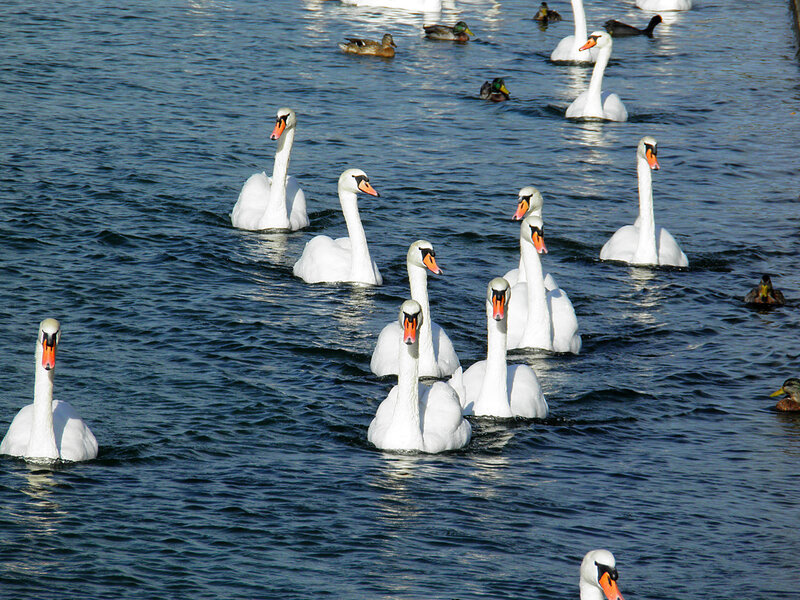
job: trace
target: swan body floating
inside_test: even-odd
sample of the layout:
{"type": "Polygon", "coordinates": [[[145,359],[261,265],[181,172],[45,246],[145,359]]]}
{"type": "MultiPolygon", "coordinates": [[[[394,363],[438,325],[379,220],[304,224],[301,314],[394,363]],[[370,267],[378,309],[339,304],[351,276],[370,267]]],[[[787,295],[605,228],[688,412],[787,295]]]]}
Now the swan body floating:
{"type": "Polygon", "coordinates": [[[614,38],[635,36],[642,35],[652,38],[655,27],[663,21],[661,15],[655,15],[650,20],[646,28],[640,29],[616,20],[609,20],[604,23],[604,27],[614,38]]]}
{"type": "Polygon", "coordinates": [[[343,4],[358,6],[377,7],[381,7],[399,9],[417,12],[439,12],[442,8],[442,0],[341,0],[343,4]]]}
{"type": "Polygon", "coordinates": [[[338,184],[338,193],[348,232],[348,237],[333,239],[324,235],[315,236],[306,245],[300,258],[293,266],[293,274],[309,283],[321,283],[348,282],[369,285],[382,285],[382,278],[377,266],[370,256],[365,233],[358,213],[357,196],[358,191],[379,197],[378,192],[372,187],[366,174],[361,169],[348,169],[340,176],[338,184]]]}
{"type": "Polygon", "coordinates": [[[425,33],[425,37],[436,40],[441,40],[463,42],[469,41],[469,36],[474,36],[465,21],[459,21],[453,26],[437,25],[429,25],[423,26],[425,33]]]}
{"type": "Polygon", "coordinates": [[[480,91],[480,97],[485,100],[489,100],[495,102],[502,102],[510,99],[510,93],[506,86],[503,78],[494,78],[492,82],[487,81],[482,84],[480,91]]]}
{"type": "Polygon", "coordinates": [[[636,152],[639,195],[639,216],[633,225],[622,226],[605,244],[600,251],[600,259],[624,262],[635,265],[661,265],[681,267],[687,267],[689,263],[687,258],[672,235],[663,227],[655,225],[654,217],[651,169],[655,170],[660,168],[657,159],[657,142],[652,136],[644,136],[639,141],[636,152]]]}
{"type": "Polygon", "coordinates": [[[641,9],[656,12],[681,11],[691,10],[693,4],[692,0],[636,0],[635,5],[641,9]]]}
{"type": "Polygon", "coordinates": [[[781,291],[773,288],[770,275],[764,274],[759,284],[748,292],[744,298],[744,302],[749,305],[757,307],[764,307],[781,306],[785,305],[785,298],[781,291]]]}
{"type": "Polygon", "coordinates": [[[508,365],[506,359],[506,351],[508,327],[508,302],[511,295],[511,287],[505,279],[498,277],[489,282],[486,301],[487,323],[487,358],[472,365],[462,373],[460,368],[449,382],[458,394],[464,415],[469,415],[505,418],[519,417],[530,418],[545,418],[548,413],[548,407],[535,372],[530,366],[522,364],[508,365]]]}
{"type": "Polygon", "coordinates": [[[542,2],[540,7],[536,15],[534,16],[534,20],[539,21],[543,24],[547,24],[561,21],[562,19],[561,15],[556,11],[549,8],[546,2],[542,2]]]}
{"type": "Polygon", "coordinates": [[[582,47],[587,48],[597,47],[599,50],[590,81],[588,89],[580,94],[569,106],[566,111],[566,118],[599,119],[621,122],[627,120],[628,116],[627,110],[617,94],[602,92],[602,83],[605,69],[610,58],[613,44],[611,35],[603,31],[594,31],[582,47]]]}
{"type": "MultiPolygon", "coordinates": [[[[542,217],[543,197],[540,191],[535,186],[525,186],[519,190],[517,209],[512,217],[512,221],[521,221],[527,215],[532,214],[542,217]]],[[[511,286],[517,283],[526,281],[526,274],[524,269],[522,256],[520,256],[519,267],[508,271],[504,276],[511,286]]],[[[544,277],[545,286],[549,291],[558,288],[554,278],[549,272],[544,277]]]]}
{"type": "Polygon", "coordinates": [[[98,453],[98,446],[95,436],[69,403],[53,399],[53,389],[56,349],[60,339],[60,324],[56,319],[48,318],[40,323],[35,353],[36,359],[34,393],[34,402],[24,407],[17,413],[0,445],[0,453],[24,458],[32,462],[52,462],[59,459],[66,461],[82,461],[94,459],[98,453]]]}
{"type": "Polygon", "coordinates": [[[424,319],[421,306],[415,300],[406,300],[401,307],[399,318],[401,333],[396,340],[400,347],[398,382],[379,406],[368,431],[368,440],[378,448],[397,451],[418,451],[433,453],[461,448],[469,442],[471,435],[471,425],[463,418],[457,394],[446,382],[436,381],[430,387],[419,384],[417,370],[419,354],[419,326],[424,319]]]}
{"type": "MultiPolygon", "coordinates": [[[[460,363],[451,341],[442,328],[431,319],[430,313],[427,284],[427,270],[439,275],[443,271],[437,264],[432,244],[424,240],[419,240],[410,245],[406,261],[412,299],[420,304],[423,316],[419,332],[419,355],[418,376],[439,378],[451,375],[459,367],[460,363]]],[[[397,374],[399,366],[399,354],[402,350],[396,341],[403,333],[397,320],[385,326],[379,335],[372,357],[370,365],[372,372],[379,376],[397,374]]]]}
{"type": "Polygon", "coordinates": [[[580,600],[624,600],[617,585],[618,575],[613,554],[607,550],[600,549],[588,552],[583,558],[580,569],[580,600]]]}
{"type": "Polygon", "coordinates": [[[279,141],[274,161],[272,177],[268,177],[264,172],[253,174],[245,183],[231,214],[232,225],[237,228],[249,230],[298,230],[308,226],[309,222],[306,210],[305,196],[296,179],[288,174],[288,166],[296,128],[296,114],[291,108],[280,108],[277,112],[275,124],[270,139],[279,141]]]}
{"type": "Polygon", "coordinates": [[[578,330],[578,322],[571,302],[565,292],[559,288],[549,290],[545,288],[539,254],[547,252],[544,239],[542,218],[536,215],[529,215],[521,222],[520,243],[526,277],[526,282],[518,282],[513,288],[509,305],[508,348],[530,348],[579,354],[582,342],[578,330]]]}
{"type": "Polygon", "coordinates": [[[340,49],[347,53],[365,55],[369,55],[390,58],[395,56],[395,51],[396,45],[391,34],[385,34],[380,42],[372,40],[360,38],[346,38],[347,42],[338,44],[340,49]]]}
{"type": "Polygon", "coordinates": [[[586,19],[582,0],[571,0],[574,22],[574,35],[563,38],[551,53],[550,60],[554,62],[564,62],[590,64],[595,62],[597,58],[597,50],[593,49],[581,49],[587,38],[587,32],[586,19]]]}

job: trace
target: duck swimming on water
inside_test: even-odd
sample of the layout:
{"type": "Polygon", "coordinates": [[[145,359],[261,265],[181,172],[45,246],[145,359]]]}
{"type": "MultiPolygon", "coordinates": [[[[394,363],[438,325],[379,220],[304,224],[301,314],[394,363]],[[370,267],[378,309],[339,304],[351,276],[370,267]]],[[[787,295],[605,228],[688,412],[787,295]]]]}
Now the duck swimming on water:
{"type": "Polygon", "coordinates": [[[562,19],[561,15],[557,12],[548,8],[547,2],[542,2],[538,12],[534,17],[534,20],[542,22],[543,24],[547,24],[561,21],[562,19]]]}
{"type": "Polygon", "coordinates": [[[394,57],[396,45],[391,34],[385,34],[380,42],[374,40],[358,38],[346,38],[347,43],[338,43],[341,50],[347,53],[377,56],[388,58],[394,57]]]}
{"type": "Polygon", "coordinates": [[[661,15],[654,15],[651,19],[648,24],[643,30],[630,25],[614,20],[609,20],[604,23],[604,27],[614,38],[642,35],[652,38],[655,27],[663,21],[661,15]]]}
{"type": "Polygon", "coordinates": [[[465,42],[469,41],[469,36],[474,35],[464,21],[459,21],[453,26],[437,25],[427,25],[423,27],[425,31],[425,36],[430,39],[439,40],[448,40],[452,41],[465,42]]]}
{"type": "Polygon", "coordinates": [[[776,397],[785,393],[785,397],[778,402],[775,408],[780,411],[800,411],[800,379],[796,378],[788,378],[779,389],[771,394],[770,397],[776,397]]]}
{"type": "Polygon", "coordinates": [[[781,291],[774,289],[772,285],[770,275],[764,274],[759,284],[748,292],[744,299],[746,304],[754,306],[781,306],[785,305],[785,298],[781,291]]]}
{"type": "Polygon", "coordinates": [[[505,84],[503,78],[494,78],[492,82],[487,81],[482,84],[480,91],[480,97],[485,100],[489,100],[495,102],[500,102],[510,100],[510,93],[505,84]]]}

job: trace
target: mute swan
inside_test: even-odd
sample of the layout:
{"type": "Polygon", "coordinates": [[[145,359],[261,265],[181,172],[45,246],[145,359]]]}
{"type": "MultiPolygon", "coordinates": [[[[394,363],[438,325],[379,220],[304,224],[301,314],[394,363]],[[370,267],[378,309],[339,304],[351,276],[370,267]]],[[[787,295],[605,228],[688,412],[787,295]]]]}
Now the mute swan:
{"type": "Polygon", "coordinates": [[[609,120],[621,122],[627,120],[627,110],[617,94],[611,93],[602,93],[602,82],[605,69],[611,54],[613,44],[611,35],[603,31],[594,31],[582,48],[598,47],[599,51],[588,89],[580,94],[570,105],[566,111],[566,118],[585,118],[609,120]]]}
{"type": "Polygon", "coordinates": [[[615,559],[612,553],[603,549],[589,551],[583,558],[580,569],[580,600],[603,600],[604,596],[608,600],[624,600],[617,585],[618,574],[615,564],[615,559]]]}
{"type": "Polygon", "coordinates": [[[22,408],[14,418],[0,446],[0,453],[24,458],[34,462],[49,462],[59,459],[66,461],[81,461],[95,459],[98,453],[98,446],[95,436],[69,403],[53,399],[53,387],[56,349],[60,339],[60,323],[52,317],[42,320],[39,329],[35,354],[36,358],[35,369],[34,402],[22,408]]]}
{"type": "Polygon", "coordinates": [[[331,282],[349,282],[370,285],[382,285],[382,278],[375,262],[371,259],[364,230],[359,216],[357,202],[357,192],[359,191],[378,197],[379,193],[372,187],[366,174],[361,169],[348,169],[341,174],[338,183],[338,193],[348,232],[348,237],[333,239],[324,235],[315,236],[307,243],[299,260],[294,264],[293,273],[308,283],[331,282]]]}
{"type": "Polygon", "coordinates": [[[776,409],[780,411],[800,411],[800,379],[794,378],[788,378],[783,384],[781,388],[771,394],[770,397],[774,397],[784,394],[786,396],[776,404],[776,409]]]}
{"type": "Polygon", "coordinates": [[[511,295],[511,287],[505,279],[498,277],[489,282],[486,302],[487,324],[487,358],[472,365],[463,374],[458,370],[450,382],[458,394],[465,415],[486,416],[505,418],[517,417],[534,418],[545,418],[548,413],[548,407],[535,372],[527,364],[506,365],[506,347],[508,327],[508,302],[511,295]]]}
{"type": "Polygon", "coordinates": [[[490,100],[494,102],[500,102],[509,100],[510,96],[510,93],[505,84],[503,78],[494,78],[492,82],[487,81],[482,84],[480,91],[480,97],[485,100],[490,100]]]}
{"type": "MultiPolygon", "coordinates": [[[[512,217],[512,221],[520,221],[529,214],[534,214],[542,217],[543,199],[542,195],[536,187],[532,186],[525,186],[519,190],[517,209],[512,217]]],[[[512,286],[521,281],[526,281],[525,271],[523,264],[522,256],[520,255],[519,267],[511,270],[503,276],[509,283],[512,286]]],[[[549,291],[558,287],[554,279],[550,273],[546,273],[544,277],[545,286],[549,291]]]]}
{"type": "Polygon", "coordinates": [[[636,152],[639,196],[639,216],[633,225],[622,226],[605,244],[600,251],[600,259],[624,262],[635,265],[664,265],[682,267],[688,267],[688,260],[673,237],[665,228],[655,225],[654,218],[651,169],[659,169],[656,140],[651,136],[644,136],[639,141],[636,152]]]}
{"type": "Polygon", "coordinates": [[[454,26],[436,25],[429,25],[423,26],[425,33],[425,37],[436,40],[445,40],[461,42],[466,42],[470,40],[469,36],[475,36],[464,21],[459,21],[454,26]]]}
{"type": "Polygon", "coordinates": [[[446,383],[437,381],[430,387],[419,384],[417,370],[419,352],[418,327],[424,319],[421,306],[415,300],[406,300],[401,307],[399,318],[402,332],[396,340],[400,347],[398,382],[379,406],[368,431],[368,440],[377,447],[385,450],[418,451],[433,453],[460,448],[469,442],[471,435],[471,426],[463,417],[456,392],[446,383]]]}
{"type": "Polygon", "coordinates": [[[347,53],[378,56],[386,58],[394,57],[396,45],[391,34],[385,33],[380,43],[373,40],[358,38],[346,38],[347,43],[339,43],[339,48],[347,53]]]}
{"type": "Polygon", "coordinates": [[[616,20],[609,20],[604,23],[604,27],[614,38],[635,36],[642,35],[652,38],[655,27],[663,21],[661,15],[655,15],[650,20],[646,28],[640,29],[616,20]]]}
{"type": "Polygon", "coordinates": [[[358,6],[364,6],[381,7],[399,9],[417,12],[439,12],[442,8],[442,0],[341,0],[343,4],[358,6]]]}
{"type": "Polygon", "coordinates": [[[294,231],[308,226],[309,220],[306,211],[306,203],[304,193],[295,178],[287,175],[289,161],[294,138],[296,123],[296,113],[290,108],[280,108],[277,112],[275,126],[269,139],[278,140],[278,145],[275,157],[272,177],[267,177],[265,172],[253,174],[245,183],[231,214],[232,225],[237,228],[251,230],[277,229],[294,231]]]}
{"type": "MultiPolygon", "coordinates": [[[[418,374],[422,377],[434,377],[438,378],[451,375],[459,366],[459,360],[448,336],[440,326],[431,320],[427,284],[427,269],[436,274],[441,274],[442,270],[436,262],[432,244],[424,239],[413,242],[408,250],[406,263],[412,298],[420,304],[423,316],[419,336],[419,359],[418,374]]],[[[402,333],[399,323],[395,320],[385,326],[379,336],[370,364],[371,371],[380,377],[398,373],[400,347],[397,343],[397,339],[402,333]]]]}
{"type": "Polygon", "coordinates": [[[768,274],[764,274],[759,284],[748,292],[744,299],[745,303],[751,305],[760,307],[777,306],[781,306],[785,305],[785,298],[781,291],[773,288],[771,278],[768,274]]]}
{"type": "Polygon", "coordinates": [[[636,0],[635,5],[641,9],[656,12],[679,11],[691,10],[693,4],[692,0],[636,0]]]}
{"type": "Polygon", "coordinates": [[[529,215],[521,223],[520,244],[527,281],[517,283],[512,289],[512,294],[509,306],[508,348],[533,348],[559,352],[579,353],[581,346],[581,338],[578,332],[578,323],[572,304],[565,292],[559,288],[547,290],[544,284],[539,254],[547,252],[544,241],[542,218],[536,215],[529,215]]]}
{"type": "Polygon", "coordinates": [[[545,24],[562,21],[561,15],[556,11],[549,8],[546,2],[542,2],[538,12],[534,17],[534,20],[539,21],[545,24]]]}
{"type": "Polygon", "coordinates": [[[581,49],[587,38],[587,32],[586,19],[582,0],[571,0],[574,22],[574,35],[563,38],[551,53],[550,60],[554,62],[565,62],[590,64],[595,62],[597,58],[597,50],[581,49]]]}

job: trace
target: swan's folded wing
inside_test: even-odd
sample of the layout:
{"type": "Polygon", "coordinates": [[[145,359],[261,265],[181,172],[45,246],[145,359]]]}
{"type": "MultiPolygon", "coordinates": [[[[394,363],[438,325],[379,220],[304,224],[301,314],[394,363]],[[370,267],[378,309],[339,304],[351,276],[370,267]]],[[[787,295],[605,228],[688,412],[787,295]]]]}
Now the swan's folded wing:
{"type": "Polygon", "coordinates": [[[270,193],[270,179],[262,172],[251,175],[244,184],[231,213],[231,221],[233,226],[242,229],[255,230],[259,229],[260,220],[266,209],[270,193]]]}
{"type": "Polygon", "coordinates": [[[637,227],[633,225],[626,225],[617,230],[614,234],[602,247],[600,253],[600,259],[605,260],[620,261],[630,263],[638,246],[639,236],[637,227]]]}
{"type": "Polygon", "coordinates": [[[441,372],[442,376],[449,376],[460,366],[460,362],[451,341],[444,330],[437,323],[431,322],[432,332],[432,338],[434,350],[438,366],[441,372]]]}
{"type": "Polygon", "coordinates": [[[304,193],[295,177],[289,176],[287,179],[286,190],[287,212],[289,216],[290,224],[292,230],[296,230],[304,228],[309,225],[309,219],[307,215],[306,201],[304,193]]]}
{"type": "Polygon", "coordinates": [[[31,436],[31,430],[33,415],[33,403],[23,407],[14,417],[5,436],[0,444],[0,454],[5,454],[13,456],[25,456],[31,436]]]}
{"type": "Polygon", "coordinates": [[[551,316],[553,331],[553,351],[558,352],[569,352],[579,354],[582,343],[578,330],[578,323],[571,300],[564,291],[559,288],[547,292],[547,301],[551,316]]]}
{"type": "Polygon", "coordinates": [[[56,442],[61,460],[76,461],[90,460],[96,458],[98,453],[98,444],[94,435],[72,406],[66,402],[55,400],[53,404],[53,424],[56,442]]]}
{"type": "Polygon", "coordinates": [[[370,367],[371,371],[376,375],[380,377],[398,374],[399,356],[399,348],[402,332],[399,322],[393,321],[385,326],[381,331],[371,358],[370,367]]]}
{"type": "Polygon", "coordinates": [[[548,414],[548,407],[537,376],[533,369],[528,364],[508,365],[507,385],[509,390],[511,410],[515,416],[530,418],[545,418],[548,414]]]}
{"type": "Polygon", "coordinates": [[[439,452],[459,448],[467,444],[471,436],[471,426],[463,417],[457,393],[446,382],[437,381],[430,388],[420,385],[420,415],[426,452],[439,452]]]}
{"type": "Polygon", "coordinates": [[[658,237],[659,253],[659,264],[681,267],[688,267],[689,262],[687,257],[671,234],[664,227],[658,227],[659,233],[658,237]]]}

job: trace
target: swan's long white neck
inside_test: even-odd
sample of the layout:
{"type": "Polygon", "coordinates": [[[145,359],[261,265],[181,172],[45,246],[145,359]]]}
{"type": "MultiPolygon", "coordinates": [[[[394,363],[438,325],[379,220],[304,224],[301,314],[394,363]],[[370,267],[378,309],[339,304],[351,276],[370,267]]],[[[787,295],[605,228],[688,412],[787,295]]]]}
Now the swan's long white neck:
{"type": "Polygon", "coordinates": [[[409,279],[411,298],[419,303],[421,307],[423,318],[419,334],[419,351],[420,359],[426,364],[436,363],[432,337],[432,328],[430,315],[428,289],[427,288],[427,272],[425,268],[407,262],[407,267],[409,279]]]}
{"type": "Polygon", "coordinates": [[[397,390],[398,395],[392,422],[394,426],[407,427],[408,431],[407,435],[415,440],[415,448],[423,449],[423,439],[419,408],[419,394],[418,371],[419,349],[418,342],[409,345],[400,340],[399,366],[397,390]]]}
{"type": "Polygon", "coordinates": [[[637,168],[639,199],[639,217],[637,221],[639,237],[637,248],[632,260],[636,264],[658,264],[658,254],[656,244],[652,184],[652,173],[646,159],[637,153],[637,168]]]}
{"type": "Polygon", "coordinates": [[[613,44],[609,43],[599,50],[593,70],[587,94],[587,99],[585,109],[585,116],[603,116],[602,91],[602,83],[604,75],[604,71],[610,58],[613,44]]]}
{"type": "Polygon", "coordinates": [[[351,272],[350,276],[352,281],[374,281],[374,274],[364,229],[360,219],[357,202],[357,194],[340,188],[339,196],[351,246],[351,272]]]}
{"type": "Polygon", "coordinates": [[[547,303],[541,263],[539,255],[533,244],[522,238],[521,243],[521,251],[527,279],[527,303],[528,315],[522,338],[526,344],[536,348],[552,349],[552,324],[547,303]]]}
{"type": "Polygon", "coordinates": [[[286,202],[286,188],[290,155],[296,129],[292,127],[285,129],[278,141],[274,162],[269,201],[265,214],[271,223],[284,222],[285,227],[289,228],[289,220],[286,202]]]}
{"type": "Polygon", "coordinates": [[[508,399],[507,380],[507,362],[506,358],[507,340],[507,314],[502,320],[497,321],[493,318],[491,302],[489,302],[487,308],[487,337],[488,343],[485,375],[479,395],[475,403],[474,411],[476,415],[487,414],[502,417],[513,417],[508,399]]]}
{"type": "Polygon", "coordinates": [[[46,370],[42,365],[42,355],[41,342],[37,342],[33,411],[33,415],[27,456],[34,458],[44,458],[55,459],[59,457],[58,449],[56,444],[53,421],[53,410],[52,406],[53,394],[54,369],[46,370]]]}
{"type": "MultiPolygon", "coordinates": [[[[521,251],[520,255],[518,277],[517,282],[524,282],[527,280],[524,265],[523,257],[521,251]]],[[[542,217],[542,207],[537,209],[529,210],[525,216],[534,215],[542,217]]]]}
{"type": "Polygon", "coordinates": [[[587,29],[585,13],[582,0],[571,0],[574,22],[574,30],[576,49],[581,47],[585,42],[587,38],[587,29]]]}
{"type": "Polygon", "coordinates": [[[580,600],[606,600],[601,588],[593,585],[581,578],[580,581],[580,600]]]}

